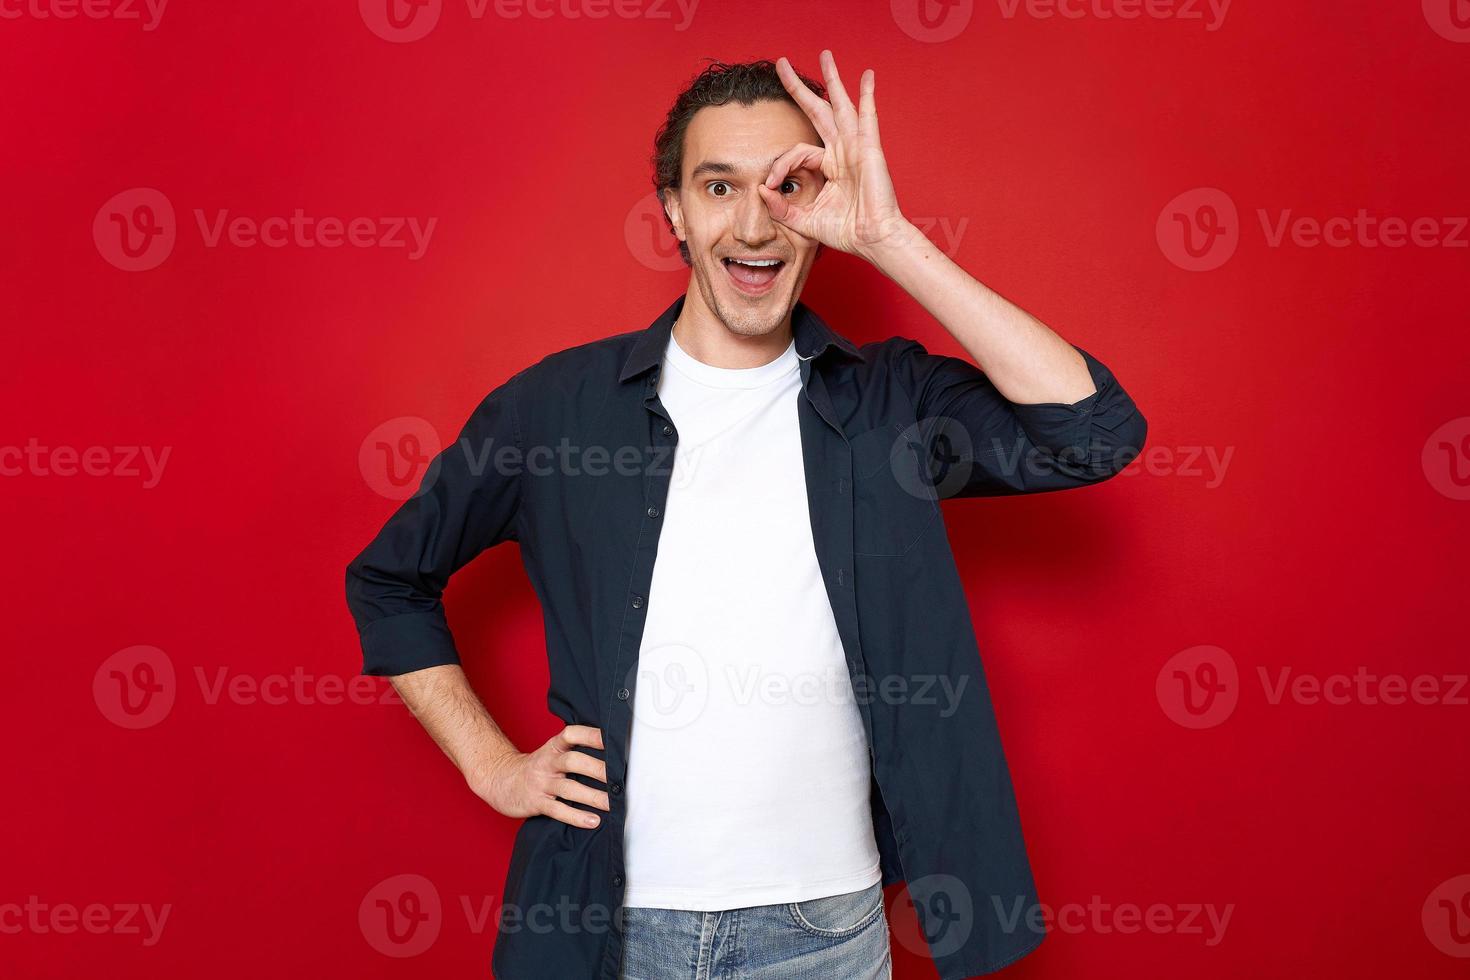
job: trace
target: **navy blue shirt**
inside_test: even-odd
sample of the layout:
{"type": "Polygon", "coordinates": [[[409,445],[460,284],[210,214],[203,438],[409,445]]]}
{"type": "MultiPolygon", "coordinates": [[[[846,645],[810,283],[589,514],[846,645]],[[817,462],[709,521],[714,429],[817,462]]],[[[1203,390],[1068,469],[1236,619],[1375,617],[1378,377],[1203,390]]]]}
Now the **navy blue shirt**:
{"type": "MultiPolygon", "coordinates": [[[[803,390],[798,412],[814,545],[870,746],[871,800],[885,886],[905,879],[941,980],[990,973],[1030,952],[1044,937],[1017,808],[964,594],[939,504],[940,499],[1062,490],[1106,480],[1138,454],[1147,422],[1107,367],[1079,348],[1098,390],[1075,404],[1013,404],[974,365],[900,337],[856,347],[798,301],[791,315],[803,390]]],[[[577,828],[541,815],[526,819],[515,837],[491,969],[501,980],[617,979],[622,950],[624,796],[638,659],[656,553],[679,432],[657,396],[658,373],[682,295],[648,327],[551,354],[493,389],[476,407],[457,439],[434,458],[416,495],[404,502],[347,569],[347,599],[360,634],[364,674],[395,675],[460,661],[441,600],[450,575],[497,542],[514,540],[543,609],[550,679],[548,706],[562,722],[601,728],[606,766],[611,807],[597,828],[577,828]]]]}

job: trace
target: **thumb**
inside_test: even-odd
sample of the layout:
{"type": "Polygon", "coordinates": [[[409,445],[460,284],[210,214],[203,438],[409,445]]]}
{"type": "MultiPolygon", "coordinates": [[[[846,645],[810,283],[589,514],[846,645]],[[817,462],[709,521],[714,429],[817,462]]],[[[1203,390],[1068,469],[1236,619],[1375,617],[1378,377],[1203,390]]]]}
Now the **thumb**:
{"type": "Polygon", "coordinates": [[[780,221],[785,219],[790,208],[790,204],[784,196],[763,184],[758,184],[757,189],[773,218],[780,221]]]}
{"type": "Polygon", "coordinates": [[[808,209],[791,204],[782,194],[761,184],[757,188],[773,219],[806,237],[806,227],[809,223],[808,209]]]}

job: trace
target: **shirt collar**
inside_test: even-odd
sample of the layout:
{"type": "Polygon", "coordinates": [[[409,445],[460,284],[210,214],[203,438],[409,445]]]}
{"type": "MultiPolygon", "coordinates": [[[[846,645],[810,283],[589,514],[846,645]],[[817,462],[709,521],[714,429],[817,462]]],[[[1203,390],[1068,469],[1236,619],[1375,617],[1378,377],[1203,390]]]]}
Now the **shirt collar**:
{"type": "MultiPolygon", "coordinates": [[[[853,342],[835,332],[813,311],[799,300],[792,309],[792,328],[798,357],[805,361],[814,358],[833,347],[860,360],[866,360],[853,342]]],[[[685,302],[686,294],[681,294],[651,325],[639,334],[619,376],[620,383],[641,374],[661,362],[674,324],[685,302]]]]}

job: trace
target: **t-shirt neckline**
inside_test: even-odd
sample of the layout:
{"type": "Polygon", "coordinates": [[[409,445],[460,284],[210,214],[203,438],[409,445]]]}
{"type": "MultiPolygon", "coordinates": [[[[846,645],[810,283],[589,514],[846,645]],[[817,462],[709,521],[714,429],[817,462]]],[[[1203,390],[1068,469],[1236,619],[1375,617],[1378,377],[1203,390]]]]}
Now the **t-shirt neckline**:
{"type": "Polygon", "coordinates": [[[666,361],[683,375],[698,383],[711,387],[743,389],[758,388],[781,378],[796,370],[799,364],[794,338],[783,353],[769,363],[749,368],[723,368],[710,365],[696,359],[681,347],[671,332],[665,354],[666,361]]]}

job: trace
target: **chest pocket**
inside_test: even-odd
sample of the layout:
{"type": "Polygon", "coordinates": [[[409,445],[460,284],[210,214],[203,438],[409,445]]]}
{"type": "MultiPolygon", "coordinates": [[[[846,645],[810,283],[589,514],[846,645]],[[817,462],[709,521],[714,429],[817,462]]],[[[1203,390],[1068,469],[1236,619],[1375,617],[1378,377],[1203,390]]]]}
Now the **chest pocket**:
{"type": "Polygon", "coordinates": [[[927,469],[921,465],[921,448],[912,437],[915,428],[896,425],[868,430],[850,438],[853,462],[854,542],[856,555],[898,557],[906,554],[939,522],[940,512],[937,493],[927,478],[927,469]]]}

